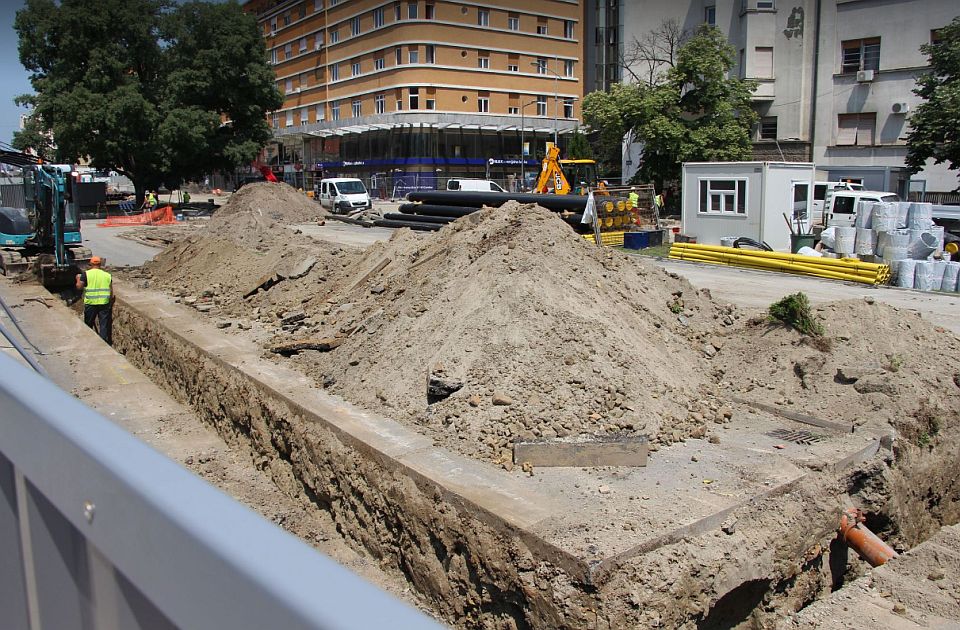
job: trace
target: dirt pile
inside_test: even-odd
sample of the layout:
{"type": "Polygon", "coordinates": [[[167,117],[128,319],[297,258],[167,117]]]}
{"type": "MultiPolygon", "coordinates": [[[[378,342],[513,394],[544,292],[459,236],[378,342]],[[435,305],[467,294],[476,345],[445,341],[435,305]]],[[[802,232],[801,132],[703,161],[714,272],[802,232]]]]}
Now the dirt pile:
{"type": "Polygon", "coordinates": [[[256,317],[245,297],[261,286],[283,282],[283,287],[265,300],[268,304],[281,303],[288,307],[299,303],[308,285],[324,282],[333,270],[346,268],[354,255],[338,247],[321,244],[286,226],[315,220],[320,214],[320,206],[285,183],[262,183],[244,185],[212,218],[206,228],[172,244],[146,265],[144,270],[150,277],[153,285],[191,299],[190,303],[209,311],[224,315],[256,317]]]}
{"type": "Polygon", "coordinates": [[[643,433],[667,442],[686,437],[699,429],[688,422],[688,403],[702,399],[701,387],[712,380],[700,338],[720,317],[738,317],[682,281],[635,259],[587,244],[553,213],[538,207],[510,203],[498,209],[486,209],[456,222],[434,236],[422,238],[400,230],[390,241],[370,247],[356,263],[356,274],[321,300],[313,299],[306,304],[307,314],[320,323],[318,334],[347,336],[334,353],[302,355],[295,360],[321,384],[350,400],[404,422],[413,423],[442,446],[484,459],[509,463],[511,443],[516,439],[603,433],[643,433]],[[434,401],[427,398],[430,376],[442,383],[449,397],[434,401]]]}

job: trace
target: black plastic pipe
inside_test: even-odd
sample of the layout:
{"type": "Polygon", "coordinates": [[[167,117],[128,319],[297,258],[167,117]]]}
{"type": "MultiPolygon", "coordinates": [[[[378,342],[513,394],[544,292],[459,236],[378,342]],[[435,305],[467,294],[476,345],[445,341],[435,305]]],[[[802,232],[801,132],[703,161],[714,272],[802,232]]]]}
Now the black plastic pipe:
{"type": "Polygon", "coordinates": [[[375,220],[373,223],[374,226],[382,227],[401,228],[408,228],[421,231],[435,231],[440,229],[444,225],[433,223],[424,223],[413,221],[399,221],[382,219],[384,220],[375,220]]]}
{"type": "Polygon", "coordinates": [[[382,217],[387,220],[410,221],[429,223],[446,224],[455,220],[457,217],[432,216],[416,214],[386,213],[382,217]]]}
{"type": "Polygon", "coordinates": [[[515,200],[521,203],[534,203],[551,210],[566,210],[581,211],[585,208],[587,197],[578,195],[564,195],[520,193],[473,192],[465,191],[415,191],[407,195],[407,201],[419,201],[429,204],[438,204],[452,206],[480,207],[484,205],[498,207],[510,200],[515,200]]]}
{"type": "Polygon", "coordinates": [[[430,204],[426,204],[406,203],[401,205],[399,209],[401,213],[410,214],[458,218],[470,214],[479,210],[479,207],[449,206],[430,204]]]}

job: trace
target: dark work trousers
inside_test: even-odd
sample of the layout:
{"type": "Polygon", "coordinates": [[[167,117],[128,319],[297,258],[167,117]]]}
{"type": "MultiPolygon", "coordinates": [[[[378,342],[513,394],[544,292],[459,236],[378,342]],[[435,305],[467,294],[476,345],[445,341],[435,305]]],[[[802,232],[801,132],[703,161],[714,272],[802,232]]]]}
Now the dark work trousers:
{"type": "Polygon", "coordinates": [[[98,332],[101,338],[108,344],[112,345],[112,304],[107,304],[103,305],[84,305],[84,320],[87,326],[98,332]],[[99,330],[97,325],[99,323],[99,330]]]}

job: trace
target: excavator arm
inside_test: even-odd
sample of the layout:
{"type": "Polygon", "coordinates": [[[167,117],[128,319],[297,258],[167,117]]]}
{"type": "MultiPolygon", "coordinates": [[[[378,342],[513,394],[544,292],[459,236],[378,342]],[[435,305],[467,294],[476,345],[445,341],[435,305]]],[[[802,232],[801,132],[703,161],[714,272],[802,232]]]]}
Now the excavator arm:
{"type": "Polygon", "coordinates": [[[552,145],[548,151],[542,162],[541,172],[534,189],[535,193],[547,193],[552,190],[555,194],[565,195],[570,193],[572,189],[570,184],[563,172],[559,159],[559,149],[556,145],[552,145]]]}

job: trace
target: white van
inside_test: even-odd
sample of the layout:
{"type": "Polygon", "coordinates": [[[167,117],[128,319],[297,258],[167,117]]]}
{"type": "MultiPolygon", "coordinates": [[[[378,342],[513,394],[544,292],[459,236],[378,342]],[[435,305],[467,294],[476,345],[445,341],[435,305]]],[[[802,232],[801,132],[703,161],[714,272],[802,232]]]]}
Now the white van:
{"type": "Polygon", "coordinates": [[[474,179],[450,179],[447,183],[447,191],[468,191],[491,192],[506,192],[503,188],[496,183],[490,180],[474,179]]]}
{"type": "Polygon", "coordinates": [[[345,214],[355,210],[370,209],[372,205],[370,196],[362,181],[355,178],[332,178],[321,180],[319,187],[319,200],[322,207],[330,209],[334,214],[341,213],[345,214]]]}
{"type": "Polygon", "coordinates": [[[832,182],[816,181],[814,184],[814,194],[811,208],[812,218],[812,223],[817,224],[822,224],[824,205],[825,207],[825,200],[837,190],[842,190],[863,191],[863,185],[858,183],[845,182],[841,181],[832,182]]]}
{"type": "Polygon", "coordinates": [[[858,190],[835,190],[825,201],[824,217],[826,226],[834,226],[851,227],[855,225],[856,213],[862,204],[868,204],[878,202],[896,202],[901,200],[897,194],[886,192],[858,190]]]}

